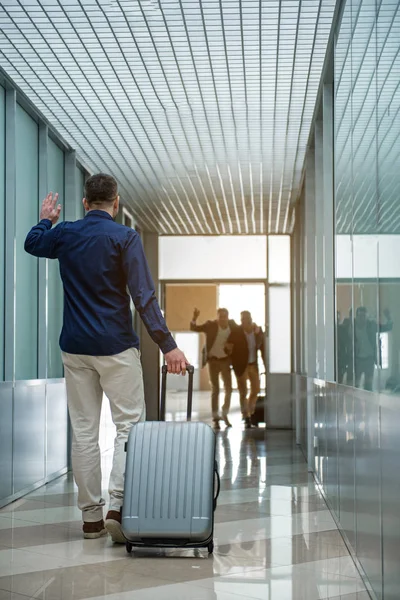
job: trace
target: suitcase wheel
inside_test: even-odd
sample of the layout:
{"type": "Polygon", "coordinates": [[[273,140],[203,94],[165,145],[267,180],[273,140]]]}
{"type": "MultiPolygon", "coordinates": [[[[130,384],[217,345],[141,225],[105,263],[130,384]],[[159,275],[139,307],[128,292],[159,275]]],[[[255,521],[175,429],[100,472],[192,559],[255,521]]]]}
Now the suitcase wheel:
{"type": "Polygon", "coordinates": [[[126,551],[130,554],[132,552],[133,546],[130,542],[126,542],[126,551]]]}
{"type": "Polygon", "coordinates": [[[208,552],[209,554],[213,554],[214,548],[214,544],[212,540],[208,545],[208,552]]]}

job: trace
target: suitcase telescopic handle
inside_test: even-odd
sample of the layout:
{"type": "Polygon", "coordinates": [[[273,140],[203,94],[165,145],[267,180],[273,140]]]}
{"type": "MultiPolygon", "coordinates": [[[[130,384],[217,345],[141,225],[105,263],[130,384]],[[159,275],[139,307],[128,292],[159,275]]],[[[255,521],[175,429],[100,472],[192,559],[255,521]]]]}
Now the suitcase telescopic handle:
{"type": "MultiPolygon", "coordinates": [[[[165,421],[166,411],[166,393],[168,368],[167,365],[163,365],[162,368],[161,398],[160,407],[160,421],[165,421]]],[[[192,413],[193,391],[194,367],[191,365],[187,365],[188,381],[187,409],[187,421],[191,421],[192,413]]]]}

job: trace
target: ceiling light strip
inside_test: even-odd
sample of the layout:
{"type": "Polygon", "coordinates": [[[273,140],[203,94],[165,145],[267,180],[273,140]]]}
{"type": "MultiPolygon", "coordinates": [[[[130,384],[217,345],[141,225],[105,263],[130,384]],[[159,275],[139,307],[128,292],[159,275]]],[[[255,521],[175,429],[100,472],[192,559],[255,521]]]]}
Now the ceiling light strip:
{"type": "Polygon", "coordinates": [[[230,185],[234,211],[237,224],[237,233],[241,234],[242,230],[238,210],[236,199],[236,197],[233,180],[231,170],[229,163],[226,164],[227,168],[229,181],[230,185]]]}
{"type": "Polygon", "coordinates": [[[243,212],[244,218],[245,232],[247,236],[249,233],[249,229],[247,215],[247,209],[246,205],[244,189],[242,173],[240,161],[238,163],[238,170],[239,180],[241,193],[243,212]]]}
{"type": "Polygon", "coordinates": [[[223,199],[225,206],[226,214],[228,218],[228,221],[229,231],[232,236],[233,233],[233,227],[231,218],[229,212],[229,210],[227,202],[223,180],[218,164],[216,164],[216,168],[221,188],[223,199]]]}
{"type": "Polygon", "coordinates": [[[218,215],[220,219],[222,232],[224,235],[226,232],[225,225],[222,216],[217,196],[213,185],[211,176],[207,165],[205,165],[205,168],[208,178],[212,192],[218,215]]]}
{"type": "Polygon", "coordinates": [[[279,1],[278,15],[277,34],[276,55],[274,85],[274,99],[273,122],[273,129],[271,141],[271,152],[270,156],[271,160],[270,181],[269,207],[268,226],[267,234],[272,233],[272,213],[273,191],[274,172],[275,164],[275,148],[276,126],[277,98],[278,77],[279,55],[280,45],[281,23],[282,3],[279,1]]]}
{"type": "MultiPolygon", "coordinates": [[[[282,166],[279,189],[278,202],[276,216],[276,221],[275,232],[277,235],[280,231],[280,218],[282,201],[283,189],[286,171],[288,150],[289,146],[289,127],[291,120],[291,113],[293,93],[294,74],[295,70],[298,47],[300,17],[302,6],[302,0],[299,0],[298,5],[295,40],[291,68],[291,78],[289,96],[289,102],[285,133],[285,139],[284,158],[282,166]]],[[[285,219],[282,232],[286,233],[285,219]]],[[[286,216],[288,213],[288,206],[286,210],[286,216]]],[[[288,198],[288,203],[290,200],[290,195],[288,198]]]]}
{"type": "Polygon", "coordinates": [[[207,207],[217,235],[220,235],[220,230],[213,213],[211,207],[208,197],[206,192],[201,178],[198,172],[198,169],[196,164],[195,166],[195,170],[199,183],[200,186],[202,190],[205,201],[207,207]]]}

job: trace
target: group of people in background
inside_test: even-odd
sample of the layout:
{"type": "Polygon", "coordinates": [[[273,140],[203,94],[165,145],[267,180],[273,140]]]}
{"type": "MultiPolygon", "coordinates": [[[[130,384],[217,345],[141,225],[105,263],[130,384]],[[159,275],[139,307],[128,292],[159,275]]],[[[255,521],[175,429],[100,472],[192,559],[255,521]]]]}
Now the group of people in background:
{"type": "Polygon", "coordinates": [[[220,429],[220,421],[224,422],[227,427],[232,427],[228,417],[230,409],[232,390],[232,368],[236,376],[240,398],[240,404],[243,420],[247,429],[252,428],[252,416],[255,410],[260,387],[260,377],[258,365],[258,356],[260,352],[265,365],[264,334],[261,328],[255,324],[249,311],[241,312],[241,325],[230,319],[228,309],[220,308],[217,312],[217,319],[209,320],[201,324],[197,323],[200,313],[199,309],[194,309],[193,317],[189,327],[192,331],[205,333],[206,339],[206,344],[203,350],[202,366],[208,366],[211,388],[211,398],[212,418],[215,429],[220,429]],[[225,396],[221,413],[219,409],[220,379],[221,377],[224,385],[225,396]],[[248,392],[248,381],[251,386],[248,392]]]}
{"type": "Polygon", "coordinates": [[[381,340],[379,334],[391,331],[393,327],[393,322],[388,308],[384,312],[385,322],[379,324],[375,319],[369,318],[367,308],[362,306],[357,308],[355,319],[351,308],[349,312],[349,317],[342,320],[339,311],[337,315],[337,343],[338,365],[338,383],[345,383],[359,388],[364,375],[364,390],[373,391],[373,382],[375,366],[382,364],[381,340]]]}

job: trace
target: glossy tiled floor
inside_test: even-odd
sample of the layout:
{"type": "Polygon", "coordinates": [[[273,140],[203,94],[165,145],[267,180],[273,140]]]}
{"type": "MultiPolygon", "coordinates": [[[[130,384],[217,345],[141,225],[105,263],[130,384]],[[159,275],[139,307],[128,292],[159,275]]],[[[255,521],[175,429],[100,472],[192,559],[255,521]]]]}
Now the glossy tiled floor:
{"type": "MultiPolygon", "coordinates": [[[[291,432],[277,432],[261,430],[244,432],[238,412],[232,416],[233,428],[218,434],[218,453],[222,482],[222,490],[216,515],[215,541],[216,547],[213,558],[202,551],[136,551],[129,558],[124,547],[113,546],[108,539],[82,540],[80,514],[75,506],[76,490],[71,476],[63,477],[10,506],[0,510],[0,600],[24,600],[28,597],[43,600],[83,600],[87,598],[115,600],[239,600],[243,599],[282,600],[316,600],[320,599],[369,600],[363,584],[318,490],[308,472],[300,451],[294,444],[291,432]]],[[[102,426],[104,488],[111,459],[113,431],[105,411],[102,426]]],[[[170,418],[181,418],[183,408],[181,395],[171,395],[169,405],[170,418]]],[[[198,394],[195,403],[196,416],[201,418],[207,415],[208,398],[198,394]]]]}

